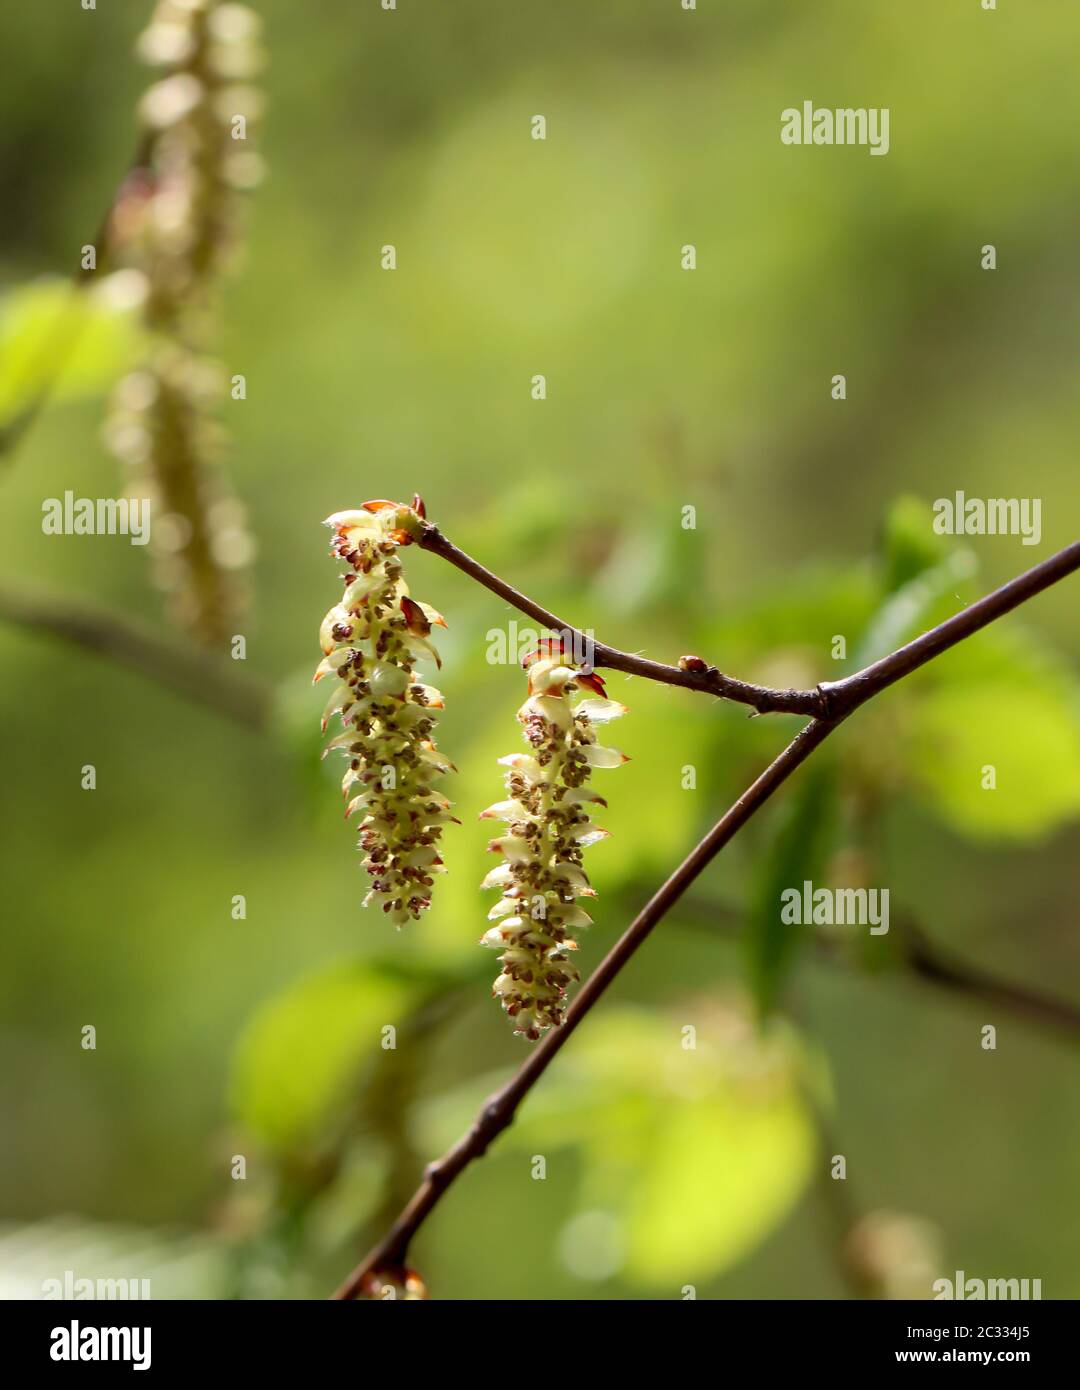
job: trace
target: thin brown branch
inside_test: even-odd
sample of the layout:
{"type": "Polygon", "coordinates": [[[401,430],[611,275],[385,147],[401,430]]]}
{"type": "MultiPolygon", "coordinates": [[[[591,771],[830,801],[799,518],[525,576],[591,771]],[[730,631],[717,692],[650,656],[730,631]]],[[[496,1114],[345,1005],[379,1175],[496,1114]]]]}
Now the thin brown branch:
{"type": "Polygon", "coordinates": [[[823,682],[813,689],[776,689],[745,682],[707,665],[700,671],[659,663],[597,641],[526,596],[449,541],[436,526],[426,522],[420,546],[445,559],[549,630],[564,634],[577,650],[591,652],[593,667],[611,669],[749,705],[759,712],[796,713],[824,719],[851,712],[874,694],[903,678],[958,642],[1080,568],[1079,540],[888,656],[837,682],[823,682]]]}
{"type": "Polygon", "coordinates": [[[193,645],[182,644],[160,634],[154,627],[94,603],[54,595],[0,586],[0,619],[22,627],[60,637],[117,662],[237,722],[254,729],[263,729],[269,721],[271,696],[264,684],[231,668],[231,664],[193,645]]]}
{"type": "Polygon", "coordinates": [[[700,671],[660,663],[598,642],[588,634],[566,622],[519,591],[456,546],[434,525],[426,522],[420,544],[425,549],[443,558],[553,633],[563,634],[576,650],[589,653],[593,667],[617,670],[667,684],[687,688],[748,705],[761,713],[778,712],[817,716],[826,714],[827,698],[818,690],[772,689],[739,680],[703,663],[700,671]]]}
{"type": "Polygon", "coordinates": [[[889,655],[838,682],[821,684],[818,688],[826,697],[826,716],[850,712],[870,698],[926,664],[937,656],[1076,571],[1080,568],[1080,539],[1043,561],[889,655]]]}
{"type": "MultiPolygon", "coordinates": [[[[422,1182],[386,1236],[370,1251],[332,1296],[337,1299],[356,1298],[374,1272],[401,1270],[414,1235],[461,1172],[482,1155],[513,1119],[517,1109],[580,1023],[654,928],[719,851],[847,716],[877,693],[1080,567],[1080,540],[887,657],[842,682],[821,688],[827,702],[827,713],[809,723],[730,808],[641,911],[579,991],[561,1027],[548,1033],[506,1084],[486,1100],[471,1127],[444,1156],[426,1168],[422,1182]]],[[[447,542],[435,528],[428,526],[421,544],[446,558],[545,626],[559,632],[568,626],[535,604],[447,542]]],[[[646,670],[633,672],[665,679],[646,670]]],[[[621,661],[638,661],[616,652],[621,661]]],[[[597,666],[605,663],[598,647],[597,666]]]]}

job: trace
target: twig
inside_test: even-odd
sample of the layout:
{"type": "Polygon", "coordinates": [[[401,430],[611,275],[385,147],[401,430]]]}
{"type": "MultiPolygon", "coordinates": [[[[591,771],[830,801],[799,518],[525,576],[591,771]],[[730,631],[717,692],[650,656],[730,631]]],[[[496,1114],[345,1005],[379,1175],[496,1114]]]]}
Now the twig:
{"type": "Polygon", "coordinates": [[[838,682],[821,684],[818,688],[826,698],[826,716],[852,711],[868,699],[921,667],[937,656],[1045,590],[1080,568],[1080,544],[1078,540],[887,656],[838,682]]]}
{"type": "Polygon", "coordinates": [[[435,525],[426,522],[420,546],[443,558],[551,631],[564,634],[577,650],[589,652],[593,667],[612,669],[749,705],[759,712],[797,713],[818,718],[833,718],[857,708],[867,698],[914,671],[940,653],[1080,567],[1080,540],[876,663],[837,682],[823,682],[813,689],[774,689],[739,680],[703,663],[700,671],[656,662],[597,641],[529,598],[449,541],[435,525]]]}
{"type": "Polygon", "coordinates": [[[195,646],[182,645],[161,635],[155,628],[94,603],[0,586],[0,618],[26,628],[59,636],[116,661],[254,730],[264,729],[270,718],[271,694],[261,682],[233,670],[226,662],[195,646]]]}
{"type": "Polygon", "coordinates": [[[733,678],[703,663],[700,671],[660,663],[598,642],[533,601],[449,541],[437,527],[427,522],[419,545],[449,562],[552,632],[564,634],[577,650],[589,653],[591,666],[617,670],[667,684],[699,691],[748,705],[761,713],[778,712],[817,716],[827,713],[827,698],[818,690],[772,689],[733,678]]]}
{"type": "MultiPolygon", "coordinates": [[[[495,1138],[511,1123],[518,1107],[597,1001],[660,920],[721,849],[844,719],[867,700],[1000,616],[1080,568],[1080,540],[887,657],[844,681],[821,687],[829,712],[807,724],[773,763],[746,790],[641,911],[579,991],[561,1027],[548,1033],[505,1086],[487,1099],[469,1130],[442,1158],[426,1167],[422,1182],[388,1233],[348,1276],[332,1297],[341,1301],[361,1294],[370,1274],[401,1270],[414,1234],[462,1171],[485,1153],[495,1138]]],[[[559,631],[567,626],[449,544],[434,527],[427,527],[421,544],[446,558],[544,625],[559,631]]],[[[598,651],[596,664],[611,664],[598,651]]],[[[612,653],[623,661],[638,661],[621,653],[612,653]]]]}
{"type": "Polygon", "coordinates": [[[1073,1039],[1080,1039],[1080,1008],[1064,1000],[996,978],[943,953],[916,927],[907,923],[902,933],[906,964],[914,975],[932,985],[1018,1015],[1073,1039]]]}

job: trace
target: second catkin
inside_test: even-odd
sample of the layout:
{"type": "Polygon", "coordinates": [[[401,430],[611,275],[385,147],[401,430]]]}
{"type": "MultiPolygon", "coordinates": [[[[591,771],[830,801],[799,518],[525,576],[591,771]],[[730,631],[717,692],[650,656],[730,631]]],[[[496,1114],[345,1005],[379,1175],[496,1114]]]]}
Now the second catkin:
{"type": "Polygon", "coordinates": [[[503,861],[484,878],[482,888],[498,888],[502,895],[488,915],[495,923],[482,938],[482,944],[500,951],[500,972],[492,988],[518,1033],[533,1041],[564,1020],[568,985],[578,976],[568,957],[578,947],[573,933],[593,921],[576,900],[596,896],[582,864],[584,849],[610,834],[592,821],[593,808],[607,803],[587,785],[593,768],[612,768],[628,761],[624,754],[597,742],[596,728],[626,712],[624,705],[608,699],[600,676],[568,664],[561,640],[545,641],[524,659],[529,672],[529,694],[518,713],[529,751],[505,756],[507,798],[481,812],[482,818],[505,820],[506,832],[490,842],[489,849],[503,861]],[[600,698],[574,699],[585,689],[600,698]]]}

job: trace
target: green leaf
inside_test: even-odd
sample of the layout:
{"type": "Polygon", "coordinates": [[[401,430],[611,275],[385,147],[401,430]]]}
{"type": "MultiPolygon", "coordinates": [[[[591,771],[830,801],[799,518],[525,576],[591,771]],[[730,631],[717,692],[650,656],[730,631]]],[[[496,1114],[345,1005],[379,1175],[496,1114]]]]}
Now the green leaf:
{"type": "Polygon", "coordinates": [[[962,608],[963,600],[956,591],[973,576],[976,566],[971,551],[959,550],[948,556],[939,564],[924,571],[892,592],[874,616],[863,635],[853,656],[853,669],[858,670],[882,658],[962,608]]]}
{"type": "Polygon", "coordinates": [[[993,625],[961,643],[907,680],[905,686],[922,681],[933,686],[990,686],[1005,685],[1022,689],[1048,691],[1064,704],[1080,709],[1080,685],[1068,660],[1035,633],[1021,625],[1014,616],[1004,622],[993,625]]]}
{"type": "Polygon", "coordinates": [[[878,593],[868,566],[854,566],[841,569],[819,567],[801,570],[794,580],[763,594],[754,594],[704,631],[702,653],[722,668],[747,679],[764,679],[761,662],[774,665],[785,657],[785,648],[805,658],[808,667],[803,679],[810,684],[833,666],[829,655],[833,635],[861,631],[874,611],[878,593]]]}
{"type": "MultiPolygon", "coordinates": [[[[816,1141],[815,1127],[804,1089],[810,1076],[797,1036],[784,1024],[759,1032],[742,1009],[700,1000],[681,1007],[677,1019],[626,1011],[606,1021],[607,1034],[591,1039],[593,1062],[606,1087],[615,1084],[610,1058],[621,1056],[635,1071],[629,1087],[643,1089],[653,1103],[638,1116],[644,1160],[630,1166],[626,1197],[627,1275],[643,1285],[677,1287],[717,1275],[737,1263],[776,1227],[800,1196],[809,1179],[816,1141]],[[695,1027],[694,1048],[685,1047],[687,1023],[695,1027]]],[[[594,1149],[593,1177],[599,1197],[613,1154],[607,1132],[594,1149]]]]}
{"type": "MultiPolygon", "coordinates": [[[[701,998],[686,1001],[675,1016],[622,1007],[595,1018],[528,1101],[501,1145],[530,1153],[574,1146],[583,1159],[579,1211],[612,1214],[624,1252],[623,1275],[637,1286],[671,1288],[708,1279],[732,1266],[764,1239],[792,1207],[808,1183],[815,1146],[815,1127],[806,1095],[812,1072],[796,1036],[786,1025],[757,1030],[744,1009],[701,998]],[[693,1046],[688,1046],[687,1026],[694,1028],[693,1046]]],[[[490,1084],[487,1078],[454,1096],[440,1096],[420,1116],[426,1146],[435,1153],[465,1128],[490,1084]]]]}
{"type": "Polygon", "coordinates": [[[889,595],[902,588],[925,571],[941,564],[951,552],[948,541],[933,531],[933,513],[929,504],[916,496],[904,495],[892,502],[883,523],[880,550],[882,559],[884,592],[889,595]]]}
{"type": "Polygon", "coordinates": [[[810,929],[781,922],[781,893],[788,888],[800,888],[805,880],[821,879],[835,837],[838,816],[837,769],[834,759],[819,753],[816,761],[804,768],[780,816],[779,825],[756,882],[746,944],[750,983],[761,1014],[766,1016],[774,1007],[801,945],[810,938],[810,929]]]}
{"type": "Polygon", "coordinates": [[[1075,700],[1060,691],[1017,683],[981,684],[949,684],[927,693],[914,704],[905,734],[915,789],[925,803],[950,826],[970,837],[1029,840],[1080,814],[1080,720],[1075,700]],[[984,789],[985,768],[993,767],[996,788],[984,789]]]}
{"type": "Polygon", "coordinates": [[[420,997],[425,985],[368,964],[351,961],[336,964],[307,978],[266,1003],[251,1020],[240,1039],[233,1058],[230,1092],[232,1111],[245,1128],[276,1148],[288,1149],[315,1142],[333,1110],[341,1103],[366,1066],[376,1065],[382,1055],[382,1030],[388,1023],[400,1027],[405,1011],[420,997]]]}
{"type": "Polygon", "coordinates": [[[752,1099],[733,1090],[682,1106],[667,1117],[629,1209],[629,1271],[644,1283],[678,1286],[729,1268],[750,1251],[779,1223],[801,1194],[807,1182],[814,1149],[813,1129],[806,1111],[791,1090],[786,1088],[752,1099]]]}
{"type": "Polygon", "coordinates": [[[138,318],[140,284],[131,272],[119,272],[85,286],[66,279],[46,279],[11,290],[0,302],[0,425],[6,425],[43,397],[58,402],[82,398],[102,393],[136,361],[144,340],[138,318]]]}
{"type": "Polygon", "coordinates": [[[693,611],[693,605],[706,590],[705,565],[706,547],[697,530],[681,528],[673,519],[661,526],[651,517],[647,522],[633,526],[619,533],[612,553],[595,581],[594,594],[603,609],[619,616],[693,611]]]}

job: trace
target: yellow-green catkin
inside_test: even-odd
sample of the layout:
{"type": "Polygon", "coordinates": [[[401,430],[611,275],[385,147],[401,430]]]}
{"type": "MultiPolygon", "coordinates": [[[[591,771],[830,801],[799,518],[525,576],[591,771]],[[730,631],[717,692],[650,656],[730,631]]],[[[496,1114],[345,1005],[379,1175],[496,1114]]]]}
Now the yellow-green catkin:
{"type": "Polygon", "coordinates": [[[434,875],[444,870],[437,846],[445,823],[454,821],[448,800],[434,790],[434,783],[452,766],[434,744],[435,712],[444,706],[440,691],[416,677],[415,662],[425,658],[439,666],[439,655],[430,640],[431,625],[446,626],[440,614],[409,596],[399,551],[420,537],[424,506],[418,497],[411,507],[387,501],[366,502],[361,509],[336,513],[325,522],[333,531],[331,553],[346,564],[343,596],[322,621],[320,640],[324,656],[313,679],[331,678],[334,686],[323,714],[323,730],[332,716],[339,714],[345,730],[331,740],[323,754],[337,748],[350,760],[341,788],[348,799],[345,818],[359,812],[359,844],[371,883],[363,905],[377,905],[398,929],[430,906],[434,875]]]}
{"type": "Polygon", "coordinates": [[[232,630],[246,591],[240,577],[254,551],[241,505],[231,493],[219,464],[224,439],[219,417],[227,395],[226,371],[206,353],[216,278],[235,242],[238,194],[258,181],[259,163],[248,142],[249,126],[258,112],[258,95],[247,84],[261,66],[258,18],[247,6],[213,0],[160,0],[140,40],[139,55],[165,73],[144,95],[138,112],[145,132],[143,158],[122,187],[109,221],[106,251],[111,264],[139,277],[143,320],[149,342],[144,363],[117,388],[106,430],[109,445],[133,470],[131,490],[149,498],[155,575],[177,620],[210,644],[220,643],[232,630]]]}
{"type": "Polygon", "coordinates": [[[500,950],[500,972],[492,988],[518,1033],[533,1041],[564,1020],[568,984],[578,977],[568,957],[578,946],[572,933],[593,921],[576,900],[596,896],[582,864],[583,850],[609,834],[591,820],[593,808],[607,803],[587,786],[592,769],[617,766],[626,761],[625,754],[597,743],[596,727],[626,712],[624,706],[607,698],[600,676],[569,665],[560,642],[545,642],[525,659],[529,669],[529,696],[517,713],[530,751],[504,757],[508,798],[487,808],[480,816],[507,821],[506,832],[488,845],[504,861],[488,874],[481,887],[501,889],[501,898],[487,915],[496,923],[482,938],[483,945],[500,950]],[[600,697],[574,700],[584,688],[600,697]]]}

